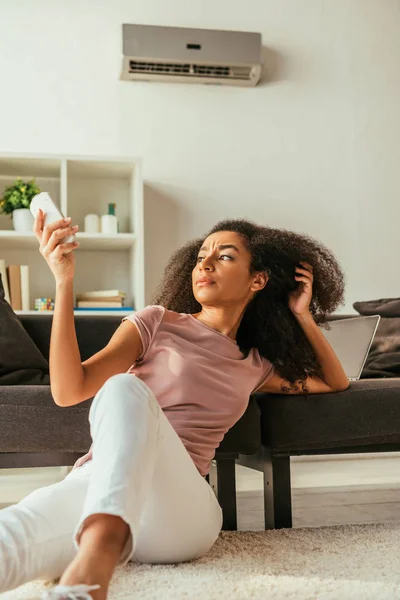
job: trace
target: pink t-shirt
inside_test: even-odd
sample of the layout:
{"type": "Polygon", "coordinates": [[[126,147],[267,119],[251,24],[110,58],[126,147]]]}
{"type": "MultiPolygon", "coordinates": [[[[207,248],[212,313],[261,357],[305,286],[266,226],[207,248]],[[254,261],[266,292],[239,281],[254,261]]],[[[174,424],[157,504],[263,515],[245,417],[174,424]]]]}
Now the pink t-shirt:
{"type": "MultiPolygon", "coordinates": [[[[236,341],[224,334],[213,329],[189,314],[173,312],[158,305],[151,305],[122,318],[132,321],[137,326],[142,340],[143,352],[136,362],[127,371],[147,384],[154,394],[170,423],[179,436],[201,474],[205,476],[209,471],[211,461],[226,432],[239,420],[248,406],[249,396],[272,377],[275,369],[269,360],[261,356],[256,348],[252,348],[246,357],[236,341]]],[[[92,458],[92,448],[74,464],[74,469],[92,458]]]]}

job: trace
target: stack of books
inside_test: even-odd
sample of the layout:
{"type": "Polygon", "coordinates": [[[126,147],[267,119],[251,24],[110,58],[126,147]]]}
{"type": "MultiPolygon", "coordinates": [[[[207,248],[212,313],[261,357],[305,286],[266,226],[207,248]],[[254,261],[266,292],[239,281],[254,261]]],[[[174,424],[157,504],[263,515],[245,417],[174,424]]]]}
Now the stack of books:
{"type": "Polygon", "coordinates": [[[30,289],[29,280],[30,274],[29,269],[29,265],[6,265],[5,259],[0,259],[0,271],[5,295],[5,299],[11,306],[14,311],[19,310],[30,311],[30,289]]]}
{"type": "Polygon", "coordinates": [[[75,309],[95,310],[98,309],[105,310],[103,309],[124,310],[132,309],[134,308],[125,306],[125,301],[126,293],[123,291],[115,289],[109,290],[95,290],[76,294],[76,305],[75,309]]]}

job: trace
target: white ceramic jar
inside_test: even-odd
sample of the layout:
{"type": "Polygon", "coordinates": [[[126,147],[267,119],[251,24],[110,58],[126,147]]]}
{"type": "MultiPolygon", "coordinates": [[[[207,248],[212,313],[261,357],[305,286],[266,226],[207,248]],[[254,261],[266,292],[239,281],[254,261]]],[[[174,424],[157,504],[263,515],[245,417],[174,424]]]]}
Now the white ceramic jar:
{"type": "Polygon", "coordinates": [[[99,233],[100,231],[100,219],[99,215],[91,213],[85,216],[84,221],[84,231],[88,233],[99,233]]]}

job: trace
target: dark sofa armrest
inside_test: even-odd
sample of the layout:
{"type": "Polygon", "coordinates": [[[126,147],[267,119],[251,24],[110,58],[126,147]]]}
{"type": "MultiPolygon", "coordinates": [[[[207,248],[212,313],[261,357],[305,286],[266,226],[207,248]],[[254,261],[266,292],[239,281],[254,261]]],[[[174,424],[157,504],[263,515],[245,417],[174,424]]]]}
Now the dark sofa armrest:
{"type": "Polygon", "coordinates": [[[0,452],[87,452],[91,443],[90,428],[88,420],[88,415],[93,398],[72,407],[60,407],[56,405],[51,395],[50,386],[32,385],[28,386],[0,386],[0,452]]]}

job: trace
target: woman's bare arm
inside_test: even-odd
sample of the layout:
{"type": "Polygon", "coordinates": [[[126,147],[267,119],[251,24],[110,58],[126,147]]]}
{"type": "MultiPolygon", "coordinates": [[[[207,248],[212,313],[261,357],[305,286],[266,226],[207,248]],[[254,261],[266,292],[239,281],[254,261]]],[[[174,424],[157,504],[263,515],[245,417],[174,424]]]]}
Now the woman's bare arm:
{"type": "Polygon", "coordinates": [[[67,399],[73,399],[83,386],[84,373],[81,361],[75,328],[73,306],[73,281],[68,281],[61,283],[56,282],[56,290],[55,305],[51,331],[49,359],[51,392],[54,400],[59,406],[64,406],[67,399]]]}
{"type": "Polygon", "coordinates": [[[262,387],[257,390],[257,392],[264,392],[274,394],[282,394],[299,395],[307,393],[312,394],[330,393],[334,392],[343,391],[349,387],[349,382],[341,387],[333,388],[320,378],[317,376],[308,376],[303,383],[307,391],[307,392],[303,389],[301,379],[293,384],[282,378],[276,373],[274,374],[262,387]]]}
{"type": "Polygon", "coordinates": [[[115,374],[126,372],[142,353],[141,339],[136,325],[128,320],[123,321],[115,332],[106,347],[82,363],[76,335],[73,307],[73,282],[56,283],[56,295],[50,342],[49,364],[50,368],[50,383],[52,395],[56,404],[63,407],[75,405],[92,397],[96,394],[108,378],[115,374]]]}

